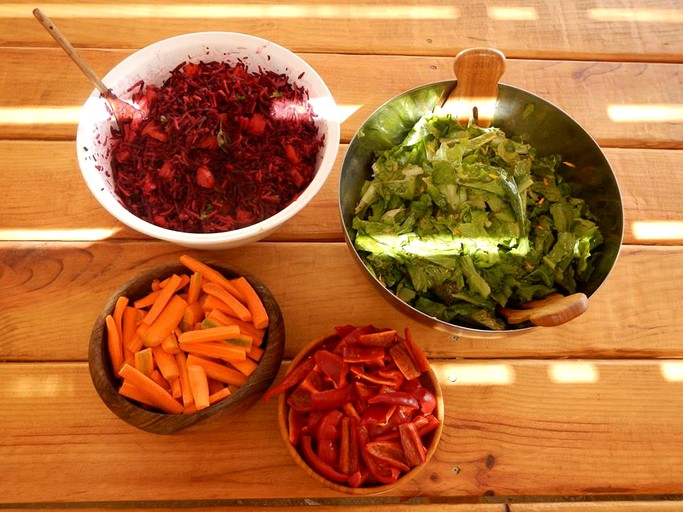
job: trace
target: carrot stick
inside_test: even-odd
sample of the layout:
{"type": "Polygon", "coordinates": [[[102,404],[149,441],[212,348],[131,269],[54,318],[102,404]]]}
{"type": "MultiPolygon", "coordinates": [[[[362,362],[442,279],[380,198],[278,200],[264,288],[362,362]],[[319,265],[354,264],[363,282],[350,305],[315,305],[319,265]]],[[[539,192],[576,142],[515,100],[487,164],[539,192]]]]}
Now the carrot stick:
{"type": "Polygon", "coordinates": [[[188,365],[187,368],[191,390],[197,410],[202,410],[210,405],[208,383],[206,373],[204,369],[201,365],[188,365]]]}
{"type": "Polygon", "coordinates": [[[170,382],[171,388],[171,395],[176,399],[182,399],[182,390],[180,380],[178,377],[177,379],[173,380],[170,382]]]}
{"type": "Polygon", "coordinates": [[[179,370],[177,362],[174,356],[164,350],[162,346],[156,346],[151,348],[151,350],[158,368],[161,373],[166,380],[171,381],[178,379],[179,375],[179,370]]]}
{"type": "Polygon", "coordinates": [[[260,361],[265,351],[265,350],[255,345],[251,345],[253,346],[248,350],[247,355],[252,359],[256,361],[260,361]]]}
{"type": "Polygon", "coordinates": [[[130,365],[124,364],[119,373],[123,379],[128,381],[135,386],[151,401],[158,407],[168,413],[179,413],[183,411],[182,405],[176,400],[165,390],[150,378],[146,376],[138,370],[130,365]]]}
{"type": "Polygon", "coordinates": [[[225,383],[209,377],[207,376],[208,385],[209,393],[210,395],[224,388],[225,387],[225,383]]]}
{"type": "Polygon", "coordinates": [[[233,346],[223,342],[204,342],[200,343],[181,343],[181,348],[187,353],[224,360],[230,362],[246,361],[246,352],[244,348],[233,346]]]}
{"type": "Polygon", "coordinates": [[[208,377],[230,385],[242,386],[246,383],[247,379],[245,375],[222,364],[191,354],[187,356],[187,364],[195,365],[199,365],[203,366],[208,377]]]}
{"type": "Polygon", "coordinates": [[[179,275],[173,274],[169,279],[167,283],[156,298],[149,311],[143,320],[143,323],[150,325],[156,320],[168,303],[177,290],[181,283],[181,279],[179,275]]]}
{"type": "Polygon", "coordinates": [[[173,295],[164,309],[157,318],[141,335],[145,345],[150,346],[161,344],[178,325],[183,317],[187,304],[184,300],[177,295],[173,295]]]}
{"type": "Polygon", "coordinates": [[[208,281],[218,284],[228,291],[234,296],[240,300],[244,300],[239,291],[237,291],[227,278],[226,278],[219,272],[207,265],[189,255],[185,254],[180,256],[180,262],[194,272],[199,272],[208,281]]]}
{"type": "MultiPolygon", "coordinates": [[[[188,285],[190,281],[190,277],[186,274],[179,274],[180,280],[176,287],[176,292],[183,289],[184,287],[188,285]]],[[[160,282],[160,287],[162,288],[166,287],[169,283],[174,284],[172,280],[173,280],[173,275],[160,282]]]]}
{"type": "Polygon", "coordinates": [[[198,301],[200,295],[202,283],[202,276],[200,272],[194,272],[190,280],[188,292],[188,296],[187,300],[188,304],[192,304],[198,301]]]}
{"type": "Polygon", "coordinates": [[[190,303],[188,299],[188,305],[184,314],[183,319],[183,323],[185,326],[192,327],[197,323],[201,321],[204,315],[204,313],[199,302],[197,301],[191,302],[190,303]]]}
{"type": "Polygon", "coordinates": [[[209,396],[209,401],[211,405],[212,405],[226,398],[231,395],[231,390],[227,387],[225,387],[220,390],[215,392],[209,396]]]}
{"type": "Polygon", "coordinates": [[[124,363],[123,346],[114,319],[112,315],[106,315],[105,320],[107,335],[107,342],[108,350],[114,372],[118,372],[121,367],[124,363]]]}
{"type": "Polygon", "coordinates": [[[268,315],[262,301],[254,289],[244,276],[240,276],[240,277],[230,281],[240,292],[245,299],[248,308],[251,314],[253,324],[258,329],[266,328],[269,322],[268,315]]]}
{"type": "Polygon", "coordinates": [[[157,408],[158,406],[143,393],[139,388],[128,381],[123,381],[123,382],[119,389],[120,394],[125,397],[147,405],[151,407],[157,408]]]}
{"type": "Polygon", "coordinates": [[[207,342],[212,341],[218,341],[235,338],[239,337],[241,333],[239,327],[235,325],[225,326],[214,327],[198,330],[184,332],[180,335],[179,340],[180,344],[187,343],[207,342]]]}
{"type": "Polygon", "coordinates": [[[231,310],[232,310],[239,319],[245,321],[252,321],[252,316],[248,308],[233,295],[220,286],[215,283],[210,282],[202,285],[202,291],[219,299],[231,310]]]}
{"type": "Polygon", "coordinates": [[[252,337],[254,345],[261,346],[265,332],[265,329],[256,329],[251,322],[244,322],[234,317],[229,316],[217,309],[211,309],[206,313],[206,318],[222,325],[238,325],[241,332],[252,337]]]}
{"type": "Polygon", "coordinates": [[[124,346],[130,349],[131,343],[138,326],[138,311],[133,307],[127,306],[122,313],[121,326],[122,339],[124,346]]]}
{"type": "Polygon", "coordinates": [[[163,376],[160,372],[159,370],[155,369],[150,376],[154,381],[167,391],[169,391],[170,393],[171,388],[170,383],[163,376]]]}
{"type": "Polygon", "coordinates": [[[135,353],[134,356],[135,364],[135,368],[150,378],[154,370],[153,356],[152,353],[151,348],[146,348],[135,353]]]}
{"type": "Polygon", "coordinates": [[[229,361],[232,365],[245,375],[248,377],[255,371],[258,366],[258,363],[251,359],[248,358],[242,361],[229,361]]]}
{"type": "Polygon", "coordinates": [[[129,300],[126,296],[119,296],[115,304],[114,310],[112,315],[120,338],[123,343],[122,326],[122,319],[123,313],[128,304],[129,300]]]}
{"type": "Polygon", "coordinates": [[[161,294],[162,290],[161,288],[153,291],[149,293],[145,296],[137,300],[135,300],[133,304],[136,309],[142,309],[151,306],[160,294],[161,294]]]}
{"type": "Polygon", "coordinates": [[[187,371],[187,361],[185,353],[182,351],[174,355],[179,369],[179,380],[181,389],[182,401],[185,407],[193,403],[193,399],[189,384],[189,377],[187,371]]]}

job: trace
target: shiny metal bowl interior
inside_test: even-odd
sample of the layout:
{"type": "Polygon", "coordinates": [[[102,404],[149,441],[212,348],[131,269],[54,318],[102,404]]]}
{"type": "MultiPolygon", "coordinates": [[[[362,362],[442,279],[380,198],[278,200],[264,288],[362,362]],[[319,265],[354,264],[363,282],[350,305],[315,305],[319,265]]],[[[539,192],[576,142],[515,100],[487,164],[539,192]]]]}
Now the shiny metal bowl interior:
{"type": "MultiPolygon", "coordinates": [[[[594,271],[590,281],[580,284],[578,291],[590,297],[605,280],[615,264],[623,239],[623,209],[620,190],[611,166],[597,143],[580,125],[558,107],[526,91],[504,84],[500,84],[493,125],[503,130],[508,137],[522,136],[541,154],[559,154],[576,167],[564,173],[565,179],[577,187],[576,195],[584,199],[598,219],[604,240],[601,252],[597,257],[594,271]]],[[[371,175],[371,166],[375,151],[385,150],[401,142],[420,117],[431,112],[458,82],[452,80],[428,84],[408,91],[390,100],[375,111],[359,129],[352,140],[342,165],[339,187],[339,204],[346,242],[354,258],[378,289],[381,295],[407,316],[445,332],[473,337],[499,337],[528,331],[530,327],[497,331],[488,330],[472,325],[451,324],[427,315],[400,300],[380,283],[367,269],[353,245],[355,233],[352,228],[355,207],[359,200],[363,184],[371,175]]]]}

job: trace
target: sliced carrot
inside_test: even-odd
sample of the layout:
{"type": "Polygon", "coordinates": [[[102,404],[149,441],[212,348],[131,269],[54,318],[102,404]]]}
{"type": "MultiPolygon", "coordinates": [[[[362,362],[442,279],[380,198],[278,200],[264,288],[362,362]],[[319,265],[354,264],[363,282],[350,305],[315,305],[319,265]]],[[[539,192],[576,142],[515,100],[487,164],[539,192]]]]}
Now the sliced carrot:
{"type": "Polygon", "coordinates": [[[208,377],[230,385],[242,386],[247,382],[247,377],[240,372],[224,365],[204,358],[196,355],[191,354],[187,356],[188,364],[203,366],[208,377]]]}
{"type": "Polygon", "coordinates": [[[246,360],[246,352],[243,348],[230,345],[223,342],[204,342],[200,343],[181,343],[181,347],[186,353],[219,359],[230,362],[246,360]]]}
{"type": "Polygon", "coordinates": [[[160,294],[161,294],[162,290],[161,288],[158,289],[151,292],[145,296],[133,302],[134,307],[138,309],[142,309],[151,306],[160,294]]]}
{"type": "Polygon", "coordinates": [[[182,390],[181,385],[179,377],[178,379],[173,380],[170,382],[171,388],[171,395],[176,399],[182,399],[182,390]]]}
{"type": "Polygon", "coordinates": [[[130,349],[131,343],[138,326],[138,310],[131,306],[127,306],[122,313],[121,325],[122,341],[125,347],[130,349]]]}
{"type": "Polygon", "coordinates": [[[164,309],[158,317],[141,335],[145,345],[150,346],[161,344],[178,325],[182,319],[186,309],[187,303],[177,295],[173,295],[164,309]]]}
{"type": "Polygon", "coordinates": [[[182,351],[174,355],[179,369],[179,377],[178,379],[180,383],[182,399],[183,405],[186,407],[193,402],[192,394],[189,385],[189,377],[187,371],[187,359],[185,353],[182,351]]]}
{"type": "MultiPolygon", "coordinates": [[[[190,277],[186,274],[182,273],[184,274],[179,274],[180,282],[176,286],[176,292],[182,290],[188,285],[190,281],[190,277]]],[[[161,288],[165,288],[169,283],[175,284],[173,280],[173,275],[161,281],[160,286],[161,288]]]]}
{"type": "Polygon", "coordinates": [[[181,283],[181,277],[174,273],[169,279],[166,285],[162,287],[161,291],[157,297],[143,320],[143,323],[150,325],[157,319],[176,292],[181,283]]]}
{"type": "Polygon", "coordinates": [[[192,343],[214,341],[219,341],[233,338],[237,338],[241,335],[239,327],[235,324],[230,326],[222,326],[214,327],[198,330],[188,331],[181,334],[179,338],[179,342],[182,346],[183,343],[192,343]]]}
{"type": "Polygon", "coordinates": [[[265,350],[255,345],[252,345],[247,354],[250,358],[256,361],[260,361],[263,356],[265,352],[265,350]]]}
{"type": "Polygon", "coordinates": [[[210,282],[202,285],[202,290],[206,293],[217,298],[221,301],[232,311],[236,317],[243,321],[251,321],[252,319],[251,313],[248,308],[233,295],[223,288],[215,283],[210,282]]]}
{"type": "Polygon", "coordinates": [[[115,321],[112,315],[107,315],[105,318],[106,329],[107,333],[107,345],[113,371],[117,373],[124,363],[123,345],[116,326],[115,321]]]}
{"type": "Polygon", "coordinates": [[[160,372],[159,370],[155,369],[150,376],[154,381],[167,391],[169,391],[170,393],[171,388],[170,383],[163,376],[160,372]]]}
{"type": "Polygon", "coordinates": [[[134,354],[135,368],[150,378],[154,370],[154,363],[151,348],[146,348],[139,351],[134,354]]]}
{"type": "Polygon", "coordinates": [[[123,343],[122,326],[122,319],[123,313],[128,304],[129,300],[126,296],[119,296],[115,304],[114,310],[112,315],[120,338],[123,343]]]}
{"type": "Polygon", "coordinates": [[[248,377],[255,371],[258,366],[257,362],[249,358],[244,359],[246,360],[238,361],[229,361],[232,365],[245,375],[248,377]]]}
{"type": "Polygon", "coordinates": [[[162,346],[156,346],[151,348],[156,364],[164,378],[170,382],[179,378],[179,370],[177,362],[174,355],[165,351],[162,346]]]}
{"type": "Polygon", "coordinates": [[[191,304],[198,301],[201,292],[202,280],[202,276],[200,272],[194,272],[190,279],[187,302],[191,304]]]}
{"type": "Polygon", "coordinates": [[[200,365],[188,365],[187,368],[191,390],[197,410],[202,410],[210,405],[209,398],[209,391],[207,377],[204,368],[200,365]]]}
{"type": "Polygon", "coordinates": [[[169,354],[175,354],[181,351],[180,349],[176,335],[172,332],[161,344],[162,349],[169,354]]]}
{"type": "Polygon", "coordinates": [[[244,300],[239,291],[237,291],[227,278],[226,278],[219,272],[209,266],[187,254],[184,254],[179,257],[181,263],[194,272],[199,272],[208,281],[218,284],[228,291],[234,296],[240,300],[244,300]]]}
{"type": "Polygon", "coordinates": [[[135,386],[138,387],[140,392],[142,393],[159,408],[168,413],[180,413],[183,409],[182,405],[176,400],[165,390],[150,378],[146,376],[138,370],[130,365],[124,364],[119,373],[123,379],[128,381],[135,386]]]}
{"type": "Polygon", "coordinates": [[[198,301],[190,302],[188,298],[188,305],[185,311],[183,318],[183,322],[184,326],[192,327],[197,323],[201,321],[204,316],[204,312],[201,305],[198,301]]]}
{"type": "Polygon", "coordinates": [[[226,398],[231,395],[231,390],[227,387],[225,387],[213,393],[209,397],[209,401],[211,405],[212,405],[226,398]]]}
{"type": "Polygon", "coordinates": [[[151,407],[158,408],[157,404],[148,398],[139,388],[128,381],[124,380],[119,389],[120,394],[125,397],[147,405],[151,407]]]}
{"type": "Polygon", "coordinates": [[[259,346],[261,345],[265,334],[265,329],[256,329],[251,322],[244,322],[234,317],[229,316],[217,309],[211,309],[206,314],[206,318],[222,325],[238,325],[241,332],[247,334],[253,338],[253,343],[259,346]]]}
{"type": "Polygon", "coordinates": [[[153,279],[152,283],[151,284],[151,290],[154,291],[159,291],[161,288],[159,279],[153,279]]]}
{"type": "Polygon", "coordinates": [[[222,382],[212,378],[207,377],[209,392],[209,394],[212,394],[224,388],[226,384],[222,382]]]}
{"type": "Polygon", "coordinates": [[[248,308],[251,314],[251,318],[255,328],[259,329],[263,329],[268,326],[269,320],[267,312],[258,294],[244,276],[241,276],[231,281],[231,282],[240,292],[245,299],[248,308]]]}

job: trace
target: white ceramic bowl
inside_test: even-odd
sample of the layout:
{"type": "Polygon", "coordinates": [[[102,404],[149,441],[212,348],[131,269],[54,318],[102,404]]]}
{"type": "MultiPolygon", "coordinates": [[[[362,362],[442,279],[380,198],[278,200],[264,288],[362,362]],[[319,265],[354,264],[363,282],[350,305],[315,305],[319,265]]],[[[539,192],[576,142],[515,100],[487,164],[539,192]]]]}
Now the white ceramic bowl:
{"type": "Polygon", "coordinates": [[[137,231],[158,239],[197,249],[224,249],[244,245],[264,238],[298,213],[319,191],[332,170],[338,152],[340,132],[335,102],[327,86],[314,69],[301,58],[285,48],[267,40],[244,34],[228,32],[202,32],[182,35],[157,42],[134,53],[122,61],[103,77],[103,81],[120,99],[130,99],[131,93],[127,90],[140,79],[146,84],[160,85],[168,78],[170,71],[182,62],[193,62],[218,60],[235,63],[242,58],[249,69],[255,71],[260,67],[264,70],[287,74],[292,82],[305,88],[309,94],[309,101],[315,114],[319,133],[325,136],[313,180],[295,201],[271,217],[248,227],[220,233],[186,233],[163,228],[141,219],[127,210],[115,195],[110,163],[110,152],[112,144],[111,129],[115,124],[106,102],[96,89],[88,98],[81,112],[77,133],[77,152],[80,169],[90,191],[105,209],[122,223],[137,231]]]}

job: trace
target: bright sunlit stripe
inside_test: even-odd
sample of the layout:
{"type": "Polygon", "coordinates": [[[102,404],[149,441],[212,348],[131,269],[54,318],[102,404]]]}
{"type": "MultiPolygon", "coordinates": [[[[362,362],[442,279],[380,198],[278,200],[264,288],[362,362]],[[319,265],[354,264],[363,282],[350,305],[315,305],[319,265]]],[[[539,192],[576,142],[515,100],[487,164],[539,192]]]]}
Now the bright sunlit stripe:
{"type": "Polygon", "coordinates": [[[108,239],[118,232],[121,228],[115,228],[71,229],[64,230],[58,229],[25,230],[17,229],[0,229],[0,240],[13,241],[33,240],[46,241],[56,240],[65,241],[95,241],[108,239]]]}
{"type": "Polygon", "coordinates": [[[337,110],[336,117],[339,123],[342,123],[348,119],[362,107],[362,105],[337,105],[337,110]]]}
{"type": "Polygon", "coordinates": [[[683,240],[683,221],[634,221],[632,224],[632,231],[635,238],[639,240],[683,240]]]}
{"type": "Polygon", "coordinates": [[[66,124],[77,123],[81,109],[81,107],[55,107],[0,107],[0,124],[11,125],[53,124],[66,124]]]}
{"type": "Polygon", "coordinates": [[[558,362],[552,364],[549,368],[549,376],[552,382],[564,384],[565,383],[596,383],[599,378],[599,373],[595,364],[586,362],[558,362]]]}
{"type": "Polygon", "coordinates": [[[493,6],[491,7],[487,7],[487,11],[489,18],[496,20],[514,21],[535,20],[539,19],[538,13],[535,7],[509,6],[504,7],[500,6],[493,6]]]}
{"type": "Polygon", "coordinates": [[[665,380],[672,382],[683,382],[683,362],[664,362],[660,363],[660,369],[661,373],[665,380]]]}
{"type": "Polygon", "coordinates": [[[649,105],[608,105],[608,115],[611,120],[615,122],[674,122],[683,121],[683,105],[679,104],[653,104],[649,105]]]}
{"type": "Polygon", "coordinates": [[[8,396],[20,398],[35,398],[40,397],[49,398],[58,397],[75,396],[76,392],[76,387],[74,382],[71,378],[56,374],[42,375],[25,375],[3,379],[0,385],[0,392],[4,396],[8,396]]]}
{"type": "Polygon", "coordinates": [[[452,384],[463,385],[507,385],[513,383],[515,378],[514,374],[514,370],[511,366],[504,364],[459,364],[455,365],[444,365],[438,370],[442,373],[438,376],[441,383],[448,385],[452,384]]]}
{"type": "MultiPolygon", "coordinates": [[[[457,7],[419,4],[414,6],[385,4],[354,4],[346,5],[322,4],[309,5],[305,4],[274,3],[262,4],[195,4],[179,5],[157,4],[124,4],[118,3],[96,4],[48,4],[46,11],[52,19],[63,17],[74,18],[163,18],[168,19],[209,18],[302,18],[333,19],[337,18],[362,19],[457,19],[460,11],[457,7]]],[[[31,9],[25,4],[12,3],[0,5],[0,17],[19,18],[31,16],[31,9]]]]}
{"type": "Polygon", "coordinates": [[[659,9],[637,8],[596,8],[588,10],[588,16],[593,19],[600,21],[607,21],[616,22],[620,21],[643,22],[652,22],[679,23],[683,21],[683,9],[659,9]]]}

